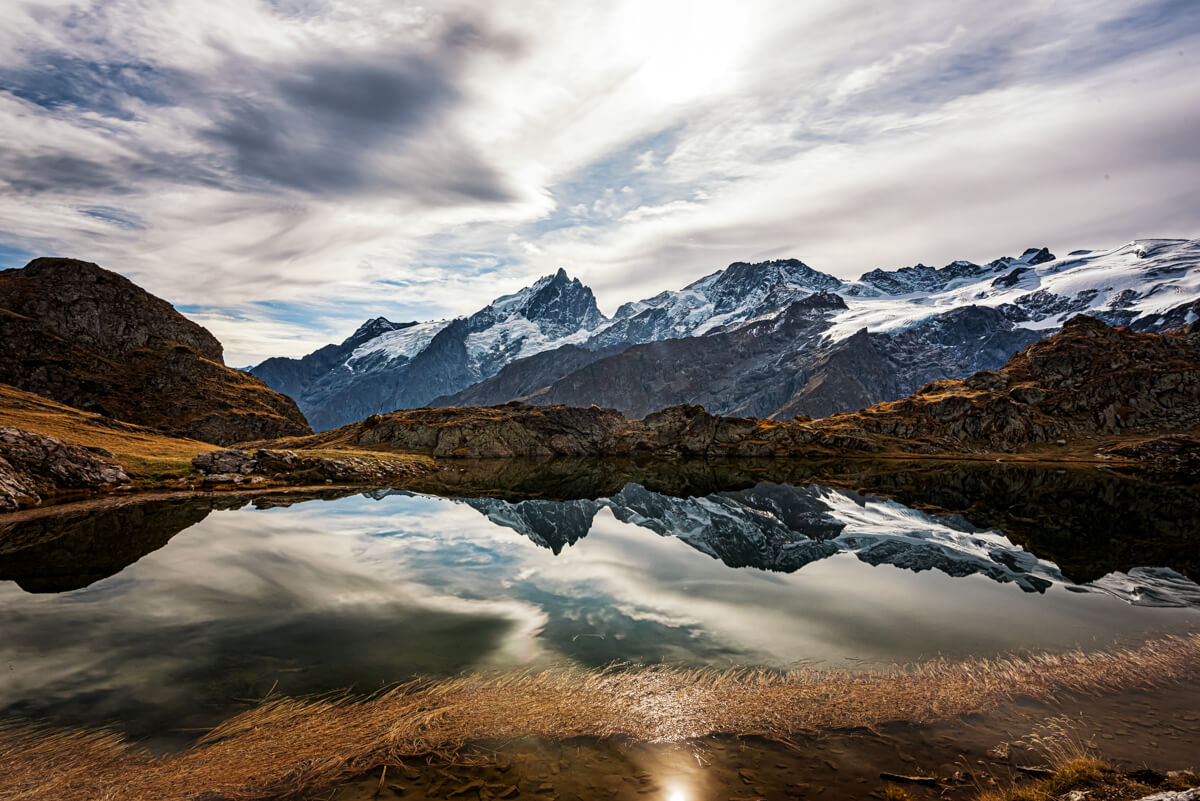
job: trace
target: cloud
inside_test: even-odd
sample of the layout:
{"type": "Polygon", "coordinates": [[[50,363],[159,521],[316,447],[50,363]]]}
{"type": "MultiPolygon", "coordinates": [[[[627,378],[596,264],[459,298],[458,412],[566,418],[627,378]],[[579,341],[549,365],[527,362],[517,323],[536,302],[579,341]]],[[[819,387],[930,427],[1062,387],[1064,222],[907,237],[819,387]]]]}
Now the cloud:
{"type": "Polygon", "coordinates": [[[382,314],[407,318],[464,314],[563,265],[593,286],[604,308],[678,286],[733,261],[790,255],[842,276],[909,263],[992,258],[1036,243],[1065,248],[1106,246],[1141,235],[1197,236],[1195,111],[1200,105],[1200,8],[1188,2],[1014,2],[1003,8],[930,0],[885,9],[863,2],[718,2],[699,10],[681,0],[565,4],[531,0],[518,11],[470,0],[402,8],[386,2],[154,2],[59,4],[48,0],[16,7],[0,34],[0,210],[8,252],[72,254],[116,269],[177,304],[211,310],[240,364],[274,354],[284,340],[309,349],[353,330],[355,320],[382,314]],[[309,308],[313,317],[281,322],[256,300],[309,308]]]}

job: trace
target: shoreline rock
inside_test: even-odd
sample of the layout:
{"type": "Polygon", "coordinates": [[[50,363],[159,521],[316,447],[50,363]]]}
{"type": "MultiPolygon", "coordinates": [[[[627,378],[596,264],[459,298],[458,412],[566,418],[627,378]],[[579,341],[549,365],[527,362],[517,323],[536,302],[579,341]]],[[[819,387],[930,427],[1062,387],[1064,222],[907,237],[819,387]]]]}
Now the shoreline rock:
{"type": "Polygon", "coordinates": [[[100,449],[90,449],[67,443],[58,438],[3,426],[0,430],[0,511],[14,511],[19,508],[40,504],[46,497],[74,490],[108,489],[130,483],[130,479],[121,466],[109,460],[110,454],[100,449]]]}

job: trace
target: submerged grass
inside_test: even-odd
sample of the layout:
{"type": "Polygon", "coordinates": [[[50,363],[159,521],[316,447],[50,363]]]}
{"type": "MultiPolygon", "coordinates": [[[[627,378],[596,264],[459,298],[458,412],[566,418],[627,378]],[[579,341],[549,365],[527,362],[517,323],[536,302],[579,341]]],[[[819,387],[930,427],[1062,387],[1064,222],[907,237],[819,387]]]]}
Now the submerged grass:
{"type": "Polygon", "coordinates": [[[469,741],[531,736],[557,740],[579,736],[674,741],[724,733],[783,738],[798,732],[870,726],[892,720],[930,722],[986,709],[1018,695],[1048,700],[1063,692],[1088,693],[1143,687],[1193,677],[1200,651],[1200,633],[1162,638],[1132,648],[953,662],[939,661],[865,674],[809,669],[791,671],[682,669],[666,667],[597,670],[575,669],[466,675],[455,679],[410,682],[369,698],[272,699],[229,720],[181,753],[156,758],[108,733],[52,731],[14,722],[0,727],[0,798],[26,801],[119,798],[125,801],[219,798],[247,801],[294,796],[416,755],[451,754],[469,741]]]}

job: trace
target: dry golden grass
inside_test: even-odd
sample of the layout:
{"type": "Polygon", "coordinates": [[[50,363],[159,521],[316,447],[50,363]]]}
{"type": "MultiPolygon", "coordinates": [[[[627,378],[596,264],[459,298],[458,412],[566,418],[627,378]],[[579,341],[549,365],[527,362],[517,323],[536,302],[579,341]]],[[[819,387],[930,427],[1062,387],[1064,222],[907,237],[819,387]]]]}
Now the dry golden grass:
{"type": "Polygon", "coordinates": [[[87,447],[98,447],[110,451],[132,476],[140,478],[158,478],[187,473],[190,469],[190,460],[199,453],[217,449],[215,445],[194,440],[166,435],[148,428],[127,423],[77,409],[0,383],[0,426],[9,426],[59,438],[65,441],[87,447]]]}
{"type": "Polygon", "coordinates": [[[0,798],[30,801],[117,798],[127,801],[166,801],[207,797],[246,801],[294,796],[415,755],[452,753],[469,741],[531,736],[553,739],[581,736],[676,741],[718,733],[752,734],[783,739],[794,733],[873,725],[892,720],[929,722],[987,709],[1017,695],[1048,699],[1062,692],[1093,693],[1192,678],[1200,648],[1200,634],[1163,638],[1133,648],[958,662],[939,661],[867,675],[802,669],[788,672],[691,670],[672,668],[590,670],[574,669],[464,676],[453,680],[412,682],[367,699],[275,699],[227,721],[183,753],[155,758],[104,733],[48,731],[14,723],[0,728],[0,798]]]}

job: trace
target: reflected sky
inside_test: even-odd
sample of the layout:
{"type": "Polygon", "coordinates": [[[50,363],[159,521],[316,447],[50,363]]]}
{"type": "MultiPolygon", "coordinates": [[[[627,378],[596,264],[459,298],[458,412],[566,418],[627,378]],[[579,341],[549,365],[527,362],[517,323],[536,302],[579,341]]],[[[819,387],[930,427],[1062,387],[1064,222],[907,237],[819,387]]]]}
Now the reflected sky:
{"type": "Polygon", "coordinates": [[[1025,650],[1088,647],[1196,625],[1196,586],[1177,574],[1112,576],[1080,588],[997,532],[976,530],[960,518],[933,518],[890,501],[816,487],[774,485],[698,498],[671,498],[631,485],[608,499],[559,502],[437,498],[394,491],[266,509],[215,510],[117,574],[71,592],[31,595],[12,582],[0,582],[0,706],[6,713],[72,723],[114,723],[138,737],[204,726],[272,690],[298,695],[352,687],[363,692],[420,674],[446,675],[477,667],[670,662],[721,666],[814,663],[841,667],[1025,650]],[[1147,599],[1182,604],[1176,608],[1138,606],[1147,599]]]}

